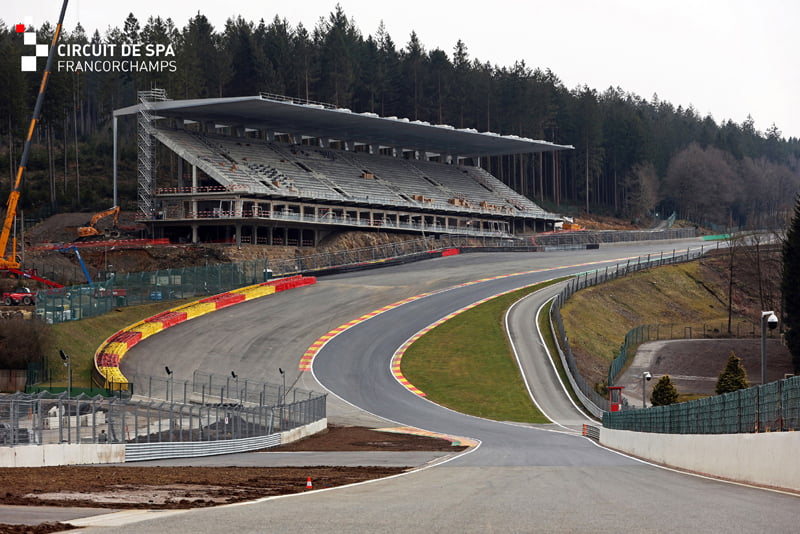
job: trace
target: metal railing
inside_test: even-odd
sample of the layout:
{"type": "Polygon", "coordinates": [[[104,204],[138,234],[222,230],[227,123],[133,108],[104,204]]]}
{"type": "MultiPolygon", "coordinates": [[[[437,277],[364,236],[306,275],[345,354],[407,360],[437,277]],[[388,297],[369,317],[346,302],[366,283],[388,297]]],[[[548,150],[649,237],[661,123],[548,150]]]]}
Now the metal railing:
{"type": "MultiPolygon", "coordinates": [[[[57,395],[44,392],[34,395],[19,393],[0,397],[0,444],[8,446],[66,443],[121,443],[130,444],[208,442],[227,440],[250,440],[262,447],[264,440],[257,440],[326,418],[326,395],[292,388],[286,394],[281,386],[237,380],[225,385],[224,377],[200,373],[191,381],[175,381],[160,378],[140,377],[131,389],[134,396],[125,398],[80,395],[70,398],[66,392],[57,395]],[[215,394],[206,396],[204,386],[213,389],[215,394]]],[[[180,450],[183,445],[170,447],[173,452],[180,450]]],[[[155,448],[162,455],[165,447],[155,448]]],[[[140,456],[144,454],[138,446],[140,456]]]]}
{"type": "Polygon", "coordinates": [[[570,347],[567,334],[560,311],[561,306],[574,294],[579,290],[613,280],[631,273],[658,266],[687,262],[702,256],[704,249],[693,251],[689,249],[681,252],[675,251],[670,254],[664,254],[641,256],[633,260],[600,269],[579,274],[569,281],[561,292],[553,301],[550,311],[551,324],[555,327],[554,334],[561,353],[571,376],[570,381],[586,407],[592,414],[598,417],[609,409],[608,400],[598,392],[596,386],[591,384],[581,375],[575,358],[570,347]]]}
{"type": "Polygon", "coordinates": [[[627,231],[592,231],[558,232],[539,235],[534,238],[535,244],[546,247],[551,246],[583,245],[609,243],[692,238],[696,237],[696,228],[683,228],[681,229],[647,230],[627,231]]]}
{"type": "Polygon", "coordinates": [[[731,325],[731,333],[728,334],[727,322],[722,320],[718,322],[709,322],[695,325],[683,324],[650,324],[637,326],[629,331],[626,335],[617,357],[611,363],[608,374],[608,385],[614,385],[617,377],[625,368],[629,360],[635,356],[635,348],[642,344],[650,341],[682,339],[703,339],[727,337],[735,338],[760,337],[760,326],[757,322],[739,320],[731,325]]]}
{"type": "Polygon", "coordinates": [[[607,428],[643,432],[689,434],[726,434],[800,430],[800,375],[790,378],[733,392],[681,403],[644,409],[604,413],[603,426],[607,428]]]}
{"type": "Polygon", "coordinates": [[[71,286],[60,289],[38,291],[36,301],[36,313],[48,323],[54,324],[102,315],[120,307],[212,295],[267,281],[269,277],[308,273],[365,262],[407,257],[437,249],[461,246],[498,246],[507,247],[519,244],[517,240],[507,239],[451,237],[444,236],[440,239],[426,238],[357,249],[344,250],[277,260],[259,259],[235,263],[228,263],[133,273],[123,273],[112,276],[106,281],[88,285],[71,286]]]}

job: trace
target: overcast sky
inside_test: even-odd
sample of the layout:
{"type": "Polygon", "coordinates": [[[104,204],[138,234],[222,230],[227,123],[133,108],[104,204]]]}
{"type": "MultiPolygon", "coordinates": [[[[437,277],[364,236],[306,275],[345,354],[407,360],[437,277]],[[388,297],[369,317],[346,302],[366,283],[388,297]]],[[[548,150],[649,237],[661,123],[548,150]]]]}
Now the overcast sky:
{"type": "MultiPolygon", "coordinates": [[[[381,19],[399,49],[405,46],[413,29],[427,50],[439,48],[451,55],[457,39],[465,41],[470,57],[506,67],[521,59],[531,68],[550,68],[569,89],[584,84],[601,91],[613,85],[648,99],[656,92],[659,98],[687,108],[691,104],[703,116],[709,114],[719,123],[729,119],[741,124],[750,113],[762,133],[774,122],[786,137],[800,137],[800,2],[796,0],[597,0],[528,0],[522,1],[498,0],[463,2],[340,0],[343,9],[365,36],[375,33],[381,19]]],[[[171,17],[179,28],[198,12],[206,15],[217,30],[222,31],[226,19],[240,15],[248,20],[272,20],[276,14],[294,26],[301,22],[309,29],[335,9],[336,0],[311,0],[274,2],[246,0],[230,3],[218,1],[138,0],[132,3],[103,0],[72,0],[67,9],[66,28],[71,31],[78,20],[90,32],[121,26],[131,10],[143,26],[149,16],[171,17]]],[[[0,11],[0,17],[8,26],[23,21],[23,17],[33,15],[36,28],[45,20],[56,22],[62,0],[6,0],[0,11]]]]}

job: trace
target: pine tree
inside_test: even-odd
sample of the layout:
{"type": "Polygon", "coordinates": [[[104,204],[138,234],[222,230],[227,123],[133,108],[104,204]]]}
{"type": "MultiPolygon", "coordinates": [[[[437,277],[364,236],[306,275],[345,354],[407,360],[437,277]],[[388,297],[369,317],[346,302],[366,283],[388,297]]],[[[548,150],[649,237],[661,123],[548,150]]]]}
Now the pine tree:
{"type": "Polygon", "coordinates": [[[663,406],[672,404],[676,402],[678,398],[678,393],[669,375],[663,375],[653,388],[650,398],[652,406],[663,406]]]}
{"type": "Polygon", "coordinates": [[[742,364],[742,360],[735,355],[732,351],[726,366],[720,374],[714,391],[717,395],[744,389],[750,387],[747,379],[746,372],[742,364]]]}
{"type": "Polygon", "coordinates": [[[784,313],[783,324],[786,331],[785,337],[787,345],[792,356],[793,369],[795,373],[800,373],[800,227],[800,195],[795,200],[794,213],[783,243],[783,272],[781,288],[784,305],[784,313]]]}

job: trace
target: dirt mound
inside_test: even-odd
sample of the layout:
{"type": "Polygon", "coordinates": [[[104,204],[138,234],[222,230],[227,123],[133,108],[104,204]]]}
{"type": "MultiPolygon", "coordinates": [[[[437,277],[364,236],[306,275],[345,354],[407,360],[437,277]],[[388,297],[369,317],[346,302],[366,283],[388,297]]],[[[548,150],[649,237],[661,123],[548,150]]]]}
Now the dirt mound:
{"type": "MultiPolygon", "coordinates": [[[[25,241],[28,246],[34,246],[49,243],[70,243],[77,239],[77,227],[88,226],[94,213],[73,212],[57,214],[46,219],[25,231],[25,241]]],[[[118,221],[118,225],[123,231],[127,231],[131,237],[141,237],[137,234],[145,227],[136,221],[136,214],[132,212],[121,212],[118,221]]],[[[109,216],[97,221],[96,228],[101,231],[111,227],[114,218],[109,216]]]]}
{"type": "Polygon", "coordinates": [[[363,232],[351,231],[347,232],[334,233],[323,239],[319,246],[320,251],[332,250],[353,249],[370,247],[393,243],[399,243],[405,241],[419,239],[420,236],[416,235],[397,234],[382,232],[363,232]]]}

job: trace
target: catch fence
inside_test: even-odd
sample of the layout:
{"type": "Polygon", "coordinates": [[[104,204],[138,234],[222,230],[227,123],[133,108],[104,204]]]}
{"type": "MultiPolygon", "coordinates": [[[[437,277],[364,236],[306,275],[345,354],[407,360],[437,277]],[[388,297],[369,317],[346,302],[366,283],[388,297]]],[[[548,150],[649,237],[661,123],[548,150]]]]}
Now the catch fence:
{"type": "Polygon", "coordinates": [[[662,325],[656,324],[640,325],[630,330],[626,335],[618,355],[611,363],[608,374],[608,385],[613,386],[618,376],[626,367],[630,359],[635,356],[636,349],[640,344],[651,341],[685,339],[704,339],[728,337],[740,339],[749,337],[754,338],[761,336],[760,325],[754,321],[738,320],[731,323],[730,334],[728,330],[727,321],[709,322],[694,325],[684,324],[672,324],[662,325]]]}
{"type": "MultiPolygon", "coordinates": [[[[42,290],[37,293],[36,313],[47,322],[53,324],[106,314],[118,307],[212,295],[263,282],[274,276],[289,276],[299,274],[314,274],[337,269],[360,268],[373,263],[394,259],[405,261],[426,257],[430,251],[452,248],[505,251],[529,251],[538,248],[564,248],[625,241],[675,239],[695,236],[695,229],[685,229],[650,231],[589,231],[546,234],[527,241],[522,239],[454,236],[427,237],[361,248],[340,250],[280,259],[258,259],[234,263],[225,263],[133,273],[103,272],[104,281],[55,289],[42,290]]],[[[46,273],[50,279],[60,279],[57,273],[46,273]]],[[[70,273],[74,277],[77,271],[70,273]]]]}
{"type": "Polygon", "coordinates": [[[239,262],[131,273],[107,273],[105,281],[56,289],[40,290],[36,298],[36,313],[48,323],[53,324],[102,315],[119,307],[213,295],[250,285],[262,283],[276,276],[289,276],[304,273],[308,274],[351,265],[359,265],[394,258],[405,258],[415,255],[425,254],[434,249],[464,246],[507,247],[520,244],[516,241],[504,239],[450,237],[444,236],[440,239],[421,239],[385,244],[379,246],[337,251],[285,259],[258,259],[239,262]]]}
{"type": "MultiPolygon", "coordinates": [[[[183,456],[181,448],[190,442],[214,442],[226,440],[250,440],[269,436],[326,418],[326,395],[292,388],[284,394],[283,386],[243,381],[234,382],[226,389],[224,377],[206,374],[198,377],[203,383],[137,376],[133,396],[125,398],[80,395],[72,398],[65,392],[56,395],[45,391],[35,395],[22,393],[0,396],[0,444],[10,446],[74,443],[177,444],[169,450],[172,456],[183,456]],[[205,397],[203,387],[211,383],[216,394],[205,397]],[[246,394],[248,389],[257,394],[246,394]]],[[[163,457],[163,447],[157,449],[162,456],[150,456],[147,447],[136,447],[138,460],[147,457],[163,457]]],[[[263,446],[264,440],[254,440],[254,447],[263,446]]],[[[216,445],[216,449],[230,451],[229,447],[216,445]]],[[[240,443],[230,446],[241,448],[240,443]]]]}
{"type": "Polygon", "coordinates": [[[609,400],[599,393],[594,385],[589,383],[582,375],[570,347],[560,310],[562,305],[573,295],[580,290],[625,276],[631,273],[654,267],[691,261],[703,255],[705,249],[701,248],[696,250],[674,251],[670,254],[663,254],[641,256],[635,259],[604,268],[579,274],[567,282],[560,294],[553,300],[550,310],[550,319],[553,326],[562,361],[567,369],[573,389],[580,398],[586,408],[597,417],[603,416],[609,409],[609,400]]]}
{"type": "Polygon", "coordinates": [[[800,430],[800,375],[790,378],[733,392],[681,403],[638,410],[630,410],[604,413],[602,426],[611,429],[645,432],[682,434],[729,434],[800,430]]]}
{"type": "Polygon", "coordinates": [[[556,232],[534,236],[533,240],[535,244],[547,247],[552,246],[573,246],[641,241],[679,239],[692,238],[696,237],[696,228],[682,228],[680,229],[646,230],[616,231],[612,230],[588,230],[565,232],[556,232]]]}

